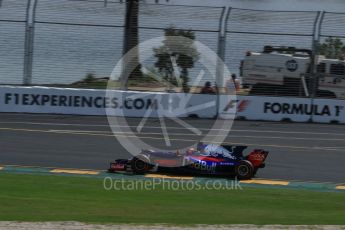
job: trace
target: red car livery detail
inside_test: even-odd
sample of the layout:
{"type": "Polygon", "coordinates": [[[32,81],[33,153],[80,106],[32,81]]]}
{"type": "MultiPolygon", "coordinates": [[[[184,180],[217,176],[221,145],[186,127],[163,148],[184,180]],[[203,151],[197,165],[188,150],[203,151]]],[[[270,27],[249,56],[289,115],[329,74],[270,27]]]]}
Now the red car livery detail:
{"type": "Polygon", "coordinates": [[[201,160],[204,161],[220,162],[225,162],[226,160],[224,159],[212,157],[201,156],[197,156],[193,155],[191,157],[195,159],[201,160]]]}
{"type": "Polygon", "coordinates": [[[125,166],[126,168],[125,164],[116,163],[112,163],[111,165],[111,169],[115,170],[116,171],[125,171],[125,166]]]}
{"type": "Polygon", "coordinates": [[[266,158],[268,154],[268,152],[261,150],[255,150],[249,154],[247,158],[247,160],[248,160],[252,163],[254,167],[260,167],[262,165],[266,158]]]}

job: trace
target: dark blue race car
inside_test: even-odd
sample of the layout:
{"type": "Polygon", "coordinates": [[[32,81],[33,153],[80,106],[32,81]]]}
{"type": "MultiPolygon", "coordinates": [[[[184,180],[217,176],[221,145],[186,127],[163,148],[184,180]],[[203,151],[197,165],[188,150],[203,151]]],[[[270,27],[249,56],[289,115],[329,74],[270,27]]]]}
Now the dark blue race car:
{"type": "Polygon", "coordinates": [[[111,162],[108,172],[132,172],[136,174],[143,174],[151,172],[160,172],[176,174],[182,174],[215,175],[238,177],[238,179],[251,179],[256,173],[259,168],[265,167],[265,160],[269,152],[261,149],[255,149],[246,156],[242,155],[247,146],[240,146],[220,145],[199,143],[195,149],[191,148],[182,153],[178,152],[157,152],[148,150],[144,150],[139,154],[129,159],[119,159],[111,162]]]}

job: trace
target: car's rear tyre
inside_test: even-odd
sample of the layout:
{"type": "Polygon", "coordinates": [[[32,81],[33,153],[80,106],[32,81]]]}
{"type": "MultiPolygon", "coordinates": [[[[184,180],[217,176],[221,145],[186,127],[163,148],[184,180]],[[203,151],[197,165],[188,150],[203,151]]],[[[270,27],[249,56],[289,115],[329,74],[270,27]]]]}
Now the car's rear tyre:
{"type": "Polygon", "coordinates": [[[152,167],[151,165],[143,160],[138,158],[139,157],[134,157],[131,161],[131,167],[133,172],[137,174],[143,174],[148,172],[152,167]]]}
{"type": "Polygon", "coordinates": [[[239,165],[236,168],[236,175],[238,179],[243,180],[251,179],[254,175],[254,168],[252,164],[248,161],[244,160],[245,161],[241,161],[239,165]]]}

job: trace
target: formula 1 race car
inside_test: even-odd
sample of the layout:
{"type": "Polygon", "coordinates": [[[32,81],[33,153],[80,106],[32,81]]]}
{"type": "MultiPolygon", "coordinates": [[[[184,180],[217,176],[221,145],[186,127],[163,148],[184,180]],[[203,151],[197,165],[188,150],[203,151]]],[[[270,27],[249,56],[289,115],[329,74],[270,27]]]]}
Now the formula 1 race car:
{"type": "Polygon", "coordinates": [[[269,152],[260,149],[256,149],[246,156],[242,155],[247,146],[240,146],[220,145],[199,143],[196,149],[192,148],[188,149],[183,153],[178,152],[157,152],[148,150],[144,150],[139,154],[129,159],[119,159],[111,162],[108,172],[132,172],[136,174],[143,174],[151,172],[162,172],[174,174],[185,174],[210,175],[231,176],[240,179],[251,179],[256,173],[259,168],[265,167],[265,160],[269,152]]]}

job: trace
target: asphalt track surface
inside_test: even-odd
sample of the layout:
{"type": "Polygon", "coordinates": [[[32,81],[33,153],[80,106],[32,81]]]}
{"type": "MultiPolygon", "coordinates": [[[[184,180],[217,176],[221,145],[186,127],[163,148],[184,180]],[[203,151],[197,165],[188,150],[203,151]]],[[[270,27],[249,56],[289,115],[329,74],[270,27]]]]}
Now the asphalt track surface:
{"type": "MultiPolygon", "coordinates": [[[[51,115],[23,114],[0,114],[0,165],[23,165],[49,167],[78,168],[89,169],[107,169],[109,161],[118,158],[126,158],[130,155],[121,145],[114,136],[110,128],[106,117],[87,116],[51,115]]],[[[262,178],[322,182],[345,183],[345,125],[300,123],[259,122],[253,121],[235,121],[233,126],[225,141],[229,144],[248,145],[249,149],[260,148],[270,151],[266,168],[259,170],[257,177],[262,178]]],[[[118,136],[127,137],[129,141],[135,136],[154,146],[160,147],[166,144],[159,119],[149,119],[139,133],[136,129],[141,119],[131,118],[125,123],[117,124],[131,127],[134,133],[114,133],[118,136]]],[[[165,125],[172,145],[185,144],[192,144],[199,138],[196,134],[172,121],[167,120],[165,125]]],[[[214,120],[202,119],[188,119],[184,121],[204,133],[208,133],[214,120]]]]}

